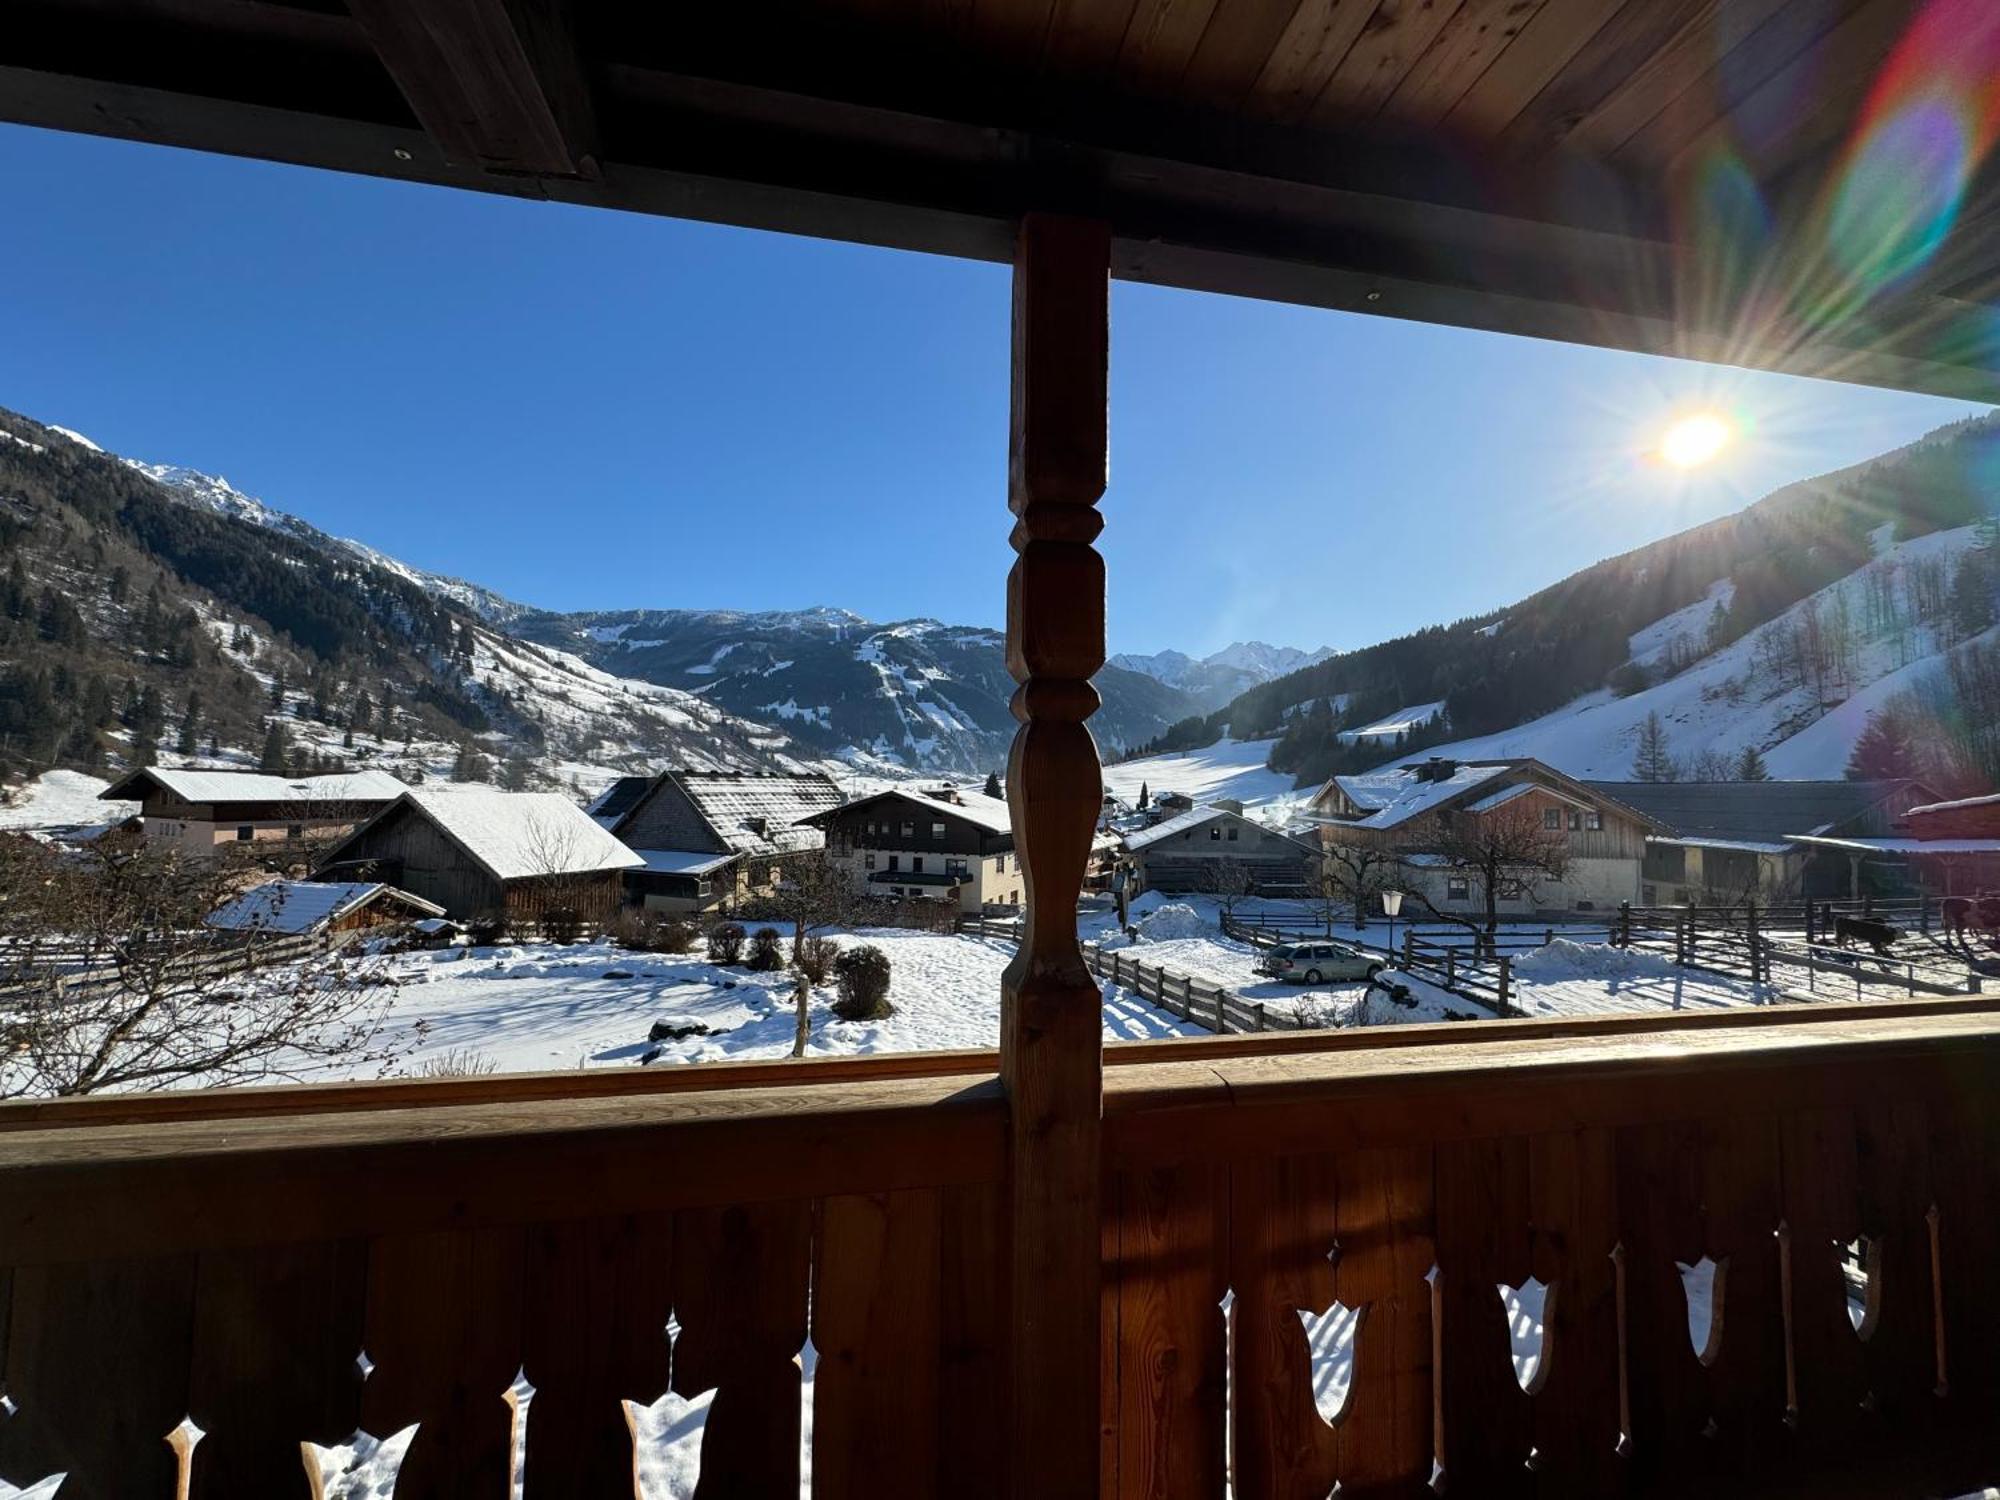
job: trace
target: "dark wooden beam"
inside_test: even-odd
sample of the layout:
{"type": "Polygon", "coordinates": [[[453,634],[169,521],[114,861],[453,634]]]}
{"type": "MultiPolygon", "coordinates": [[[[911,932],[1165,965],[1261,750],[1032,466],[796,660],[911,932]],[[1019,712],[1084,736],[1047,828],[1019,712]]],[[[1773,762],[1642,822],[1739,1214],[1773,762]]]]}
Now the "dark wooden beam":
{"type": "Polygon", "coordinates": [[[1017,556],[1007,586],[1008,653],[1019,729],[1010,756],[1007,788],[1026,889],[1024,936],[1003,980],[1000,1068],[1010,1107],[1011,1310],[1008,1454],[1013,1464],[1012,1493],[1021,1500],[1094,1500],[1099,1488],[1100,1152],[1103,1030],[1099,989],[1078,948],[1075,912],[1102,797],[1100,762],[1085,721],[1099,704],[1090,680],[1104,662],[1104,567],[1092,544],[1103,524],[1096,508],[1106,481],[1110,233],[1104,222],[1032,213],[1021,223],[1014,274],[1009,488],[1017,556]]]}
{"type": "Polygon", "coordinates": [[[418,118],[450,162],[493,172],[592,179],[598,173],[595,114],[583,66],[574,44],[565,0],[349,0],[350,10],[418,118]]]}

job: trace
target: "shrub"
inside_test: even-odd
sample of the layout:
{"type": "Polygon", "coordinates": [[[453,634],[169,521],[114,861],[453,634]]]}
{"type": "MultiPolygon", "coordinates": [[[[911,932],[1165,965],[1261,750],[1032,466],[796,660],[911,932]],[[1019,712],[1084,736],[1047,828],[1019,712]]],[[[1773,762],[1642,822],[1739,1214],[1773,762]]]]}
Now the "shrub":
{"type": "Polygon", "coordinates": [[[475,947],[495,946],[505,939],[507,932],[507,921],[504,915],[488,912],[472,919],[465,925],[469,944],[475,947]]]}
{"type": "Polygon", "coordinates": [[[890,984],[890,961],[886,952],[875,946],[861,945],[843,949],[833,964],[840,995],[833,1006],[835,1016],[852,1021],[884,1019],[894,1012],[887,998],[890,984]]]}
{"type": "Polygon", "coordinates": [[[783,967],[784,962],[779,933],[772,927],[761,927],[752,935],[746,963],[749,969],[760,972],[774,971],[783,967]]]}
{"type": "Polygon", "coordinates": [[[568,945],[576,943],[582,937],[583,923],[580,914],[573,908],[561,907],[550,909],[543,914],[540,925],[544,940],[555,945],[568,945]]]}
{"type": "Polygon", "coordinates": [[[832,972],[839,953],[839,946],[832,938],[821,936],[807,936],[799,946],[794,958],[795,967],[810,986],[818,986],[826,983],[832,972]]]}
{"type": "Polygon", "coordinates": [[[420,1061],[415,1076],[426,1078],[470,1077],[491,1075],[498,1071],[498,1062],[470,1048],[453,1048],[420,1061]]]}
{"type": "Polygon", "coordinates": [[[713,963],[724,965],[733,965],[741,959],[746,931],[739,925],[732,922],[721,922],[709,929],[707,941],[708,956],[713,963]]]}
{"type": "Polygon", "coordinates": [[[608,930],[618,946],[630,951],[684,954],[693,946],[695,932],[686,922],[676,919],[659,920],[655,915],[640,908],[627,907],[621,909],[613,919],[608,930]]]}

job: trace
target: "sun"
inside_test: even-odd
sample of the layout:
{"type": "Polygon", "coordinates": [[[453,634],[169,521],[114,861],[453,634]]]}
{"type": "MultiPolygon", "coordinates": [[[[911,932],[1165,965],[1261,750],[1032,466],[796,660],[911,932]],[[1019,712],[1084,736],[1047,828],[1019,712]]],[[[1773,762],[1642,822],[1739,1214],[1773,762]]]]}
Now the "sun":
{"type": "Polygon", "coordinates": [[[1729,444],[1734,434],[1731,424],[1723,416],[1711,411],[1703,411],[1680,417],[1669,426],[1660,439],[1658,457],[1667,464],[1678,469],[1692,469],[1706,465],[1718,457],[1729,444]]]}

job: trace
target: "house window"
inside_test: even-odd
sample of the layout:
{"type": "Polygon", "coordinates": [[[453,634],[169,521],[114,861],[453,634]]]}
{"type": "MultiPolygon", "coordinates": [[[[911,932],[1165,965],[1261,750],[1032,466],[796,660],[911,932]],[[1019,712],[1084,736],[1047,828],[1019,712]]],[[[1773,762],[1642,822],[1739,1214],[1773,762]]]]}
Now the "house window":
{"type": "Polygon", "coordinates": [[[887,867],[889,871],[898,871],[900,868],[900,856],[892,854],[888,856],[888,863],[887,867]]]}
{"type": "Polygon", "coordinates": [[[254,837],[254,828],[250,825],[242,825],[237,828],[235,836],[237,841],[251,841],[254,837]]]}
{"type": "Polygon", "coordinates": [[[1218,825],[1211,825],[1209,832],[1209,836],[1212,841],[1220,841],[1222,837],[1222,828],[1218,825]]]}
{"type": "Polygon", "coordinates": [[[910,839],[914,837],[914,824],[910,821],[904,821],[901,825],[901,836],[905,839],[910,839]]]}
{"type": "Polygon", "coordinates": [[[931,825],[931,835],[934,840],[941,841],[946,837],[946,824],[942,821],[933,821],[931,825]]]}
{"type": "Polygon", "coordinates": [[[1448,877],[1447,882],[1447,900],[1462,901],[1469,900],[1469,879],[1465,877],[1448,877]]]}
{"type": "Polygon", "coordinates": [[[304,833],[303,824],[294,823],[287,826],[287,838],[297,840],[303,837],[304,833]]]}
{"type": "Polygon", "coordinates": [[[872,850],[865,853],[865,868],[871,871],[875,869],[877,865],[877,859],[875,854],[872,850]]]}
{"type": "Polygon", "coordinates": [[[1003,852],[996,856],[995,866],[996,868],[996,873],[1005,874],[1007,866],[1007,855],[1003,852]]]}
{"type": "Polygon", "coordinates": [[[1545,830],[1556,831],[1562,829],[1562,810],[1558,808],[1546,808],[1543,813],[1543,826],[1545,830]]]}
{"type": "Polygon", "coordinates": [[[1015,906],[1020,905],[1020,892],[1016,890],[1009,893],[1009,904],[1015,906]]]}
{"type": "Polygon", "coordinates": [[[1582,831],[1582,815],[1581,810],[1571,809],[1568,815],[1568,825],[1570,832],[1582,831]]]}
{"type": "Polygon", "coordinates": [[[1585,828],[1589,831],[1602,831],[1604,826],[1603,815],[1600,811],[1592,810],[1585,813],[1585,828]]]}
{"type": "Polygon", "coordinates": [[[1239,836],[1239,829],[1234,826],[1230,826],[1227,831],[1227,839],[1230,841],[1237,841],[1239,836]]]}
{"type": "Polygon", "coordinates": [[[911,873],[922,873],[924,869],[924,860],[922,856],[913,856],[911,866],[911,873]]]}
{"type": "Polygon", "coordinates": [[[966,862],[962,859],[948,859],[945,867],[947,876],[952,879],[962,881],[967,878],[967,871],[966,862]]]}

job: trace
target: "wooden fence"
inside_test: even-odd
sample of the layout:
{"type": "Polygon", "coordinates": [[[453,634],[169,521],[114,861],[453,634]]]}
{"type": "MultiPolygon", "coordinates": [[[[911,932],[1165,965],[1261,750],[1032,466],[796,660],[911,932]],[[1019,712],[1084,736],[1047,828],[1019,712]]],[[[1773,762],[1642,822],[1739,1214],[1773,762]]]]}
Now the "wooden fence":
{"type": "MultiPolygon", "coordinates": [[[[356,934],[317,933],[278,935],[217,933],[166,959],[157,972],[148,969],[148,977],[177,985],[196,984],[324,954],[356,934]]],[[[128,964],[107,961],[102,952],[55,949],[0,955],[0,994],[54,984],[70,995],[107,992],[126,986],[130,966],[145,966],[153,962],[142,953],[135,953],[128,964]]]]}
{"type": "MultiPolygon", "coordinates": [[[[1099,1400],[1104,1500],[1237,1496],[1518,1496],[1961,1494],[2000,1473],[1992,1403],[2000,1379],[2000,1006],[1963,1000],[1665,1018],[1627,1016],[1111,1045],[1104,1070],[1099,1400]],[[1549,1286],[1536,1378],[1518,1379],[1500,1294],[1532,1277],[1549,1286]],[[1336,1303],[1351,1312],[1345,1404],[1332,1407],[1310,1334],[1336,1303]],[[1716,1263],[1706,1348],[1693,1347],[1680,1264],[1716,1263]],[[1839,1246],[1862,1238],[1871,1270],[1868,1332],[1854,1330],[1839,1246]]],[[[999,1500],[1020,1457],[1006,1445],[1007,1107],[990,1053],[337,1085],[0,1105],[0,1354],[12,1415],[0,1421],[0,1476],[18,1485],[67,1470],[61,1500],[214,1500],[303,1494],[300,1445],[413,1431],[394,1488],[399,1500],[633,1494],[635,1440],[624,1403],[705,1402],[700,1495],[797,1496],[807,1460],[815,1496],[999,1500]],[[204,1430],[199,1443],[161,1441],[186,1419],[204,1430]],[[535,1390],[525,1407],[504,1398],[520,1373],[535,1390]]]]}

